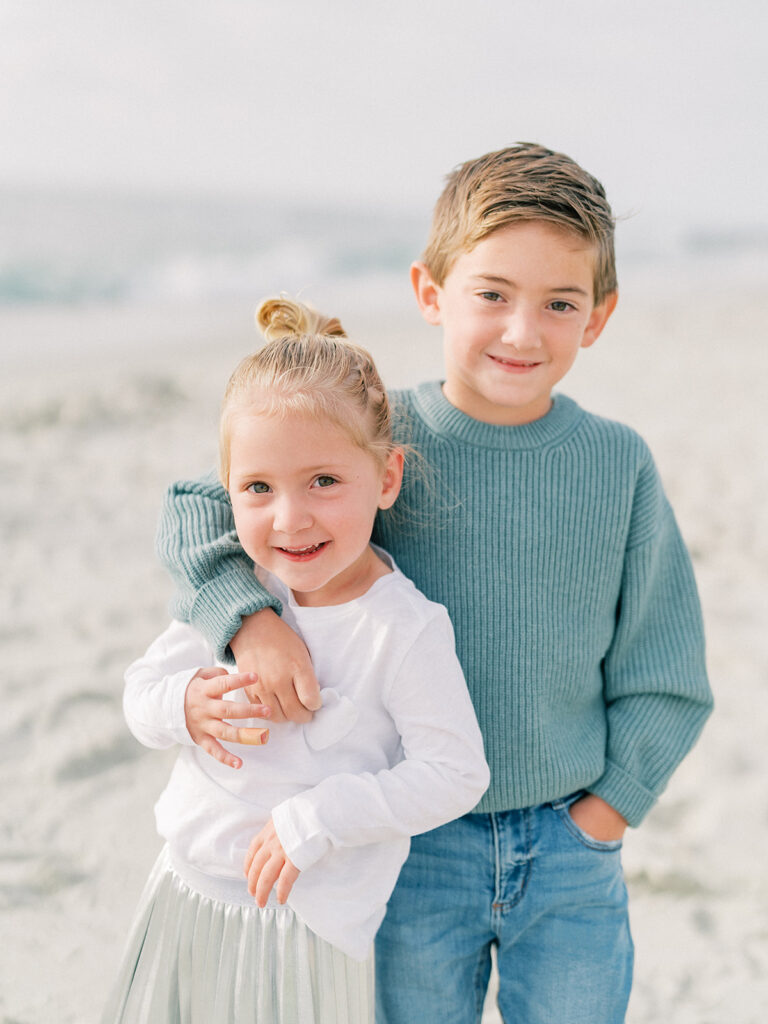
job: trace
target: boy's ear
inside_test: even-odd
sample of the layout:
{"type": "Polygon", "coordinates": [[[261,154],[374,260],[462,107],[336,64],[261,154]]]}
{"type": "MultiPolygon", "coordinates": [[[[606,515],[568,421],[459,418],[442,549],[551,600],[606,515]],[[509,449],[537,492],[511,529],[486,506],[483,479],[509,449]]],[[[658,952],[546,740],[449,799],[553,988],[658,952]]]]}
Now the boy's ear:
{"type": "Polygon", "coordinates": [[[439,302],[439,286],[435,283],[427,266],[421,261],[416,261],[411,266],[410,273],[412,285],[421,314],[427,322],[433,325],[439,325],[441,321],[439,302]]]}
{"type": "Polygon", "coordinates": [[[388,454],[382,479],[381,491],[378,508],[383,509],[390,508],[395,502],[401,489],[404,467],[404,454],[402,449],[396,447],[388,454]]]}
{"type": "Polygon", "coordinates": [[[588,320],[580,346],[585,348],[589,347],[596,341],[616,307],[618,299],[618,291],[613,291],[601,303],[594,307],[588,320]]]}

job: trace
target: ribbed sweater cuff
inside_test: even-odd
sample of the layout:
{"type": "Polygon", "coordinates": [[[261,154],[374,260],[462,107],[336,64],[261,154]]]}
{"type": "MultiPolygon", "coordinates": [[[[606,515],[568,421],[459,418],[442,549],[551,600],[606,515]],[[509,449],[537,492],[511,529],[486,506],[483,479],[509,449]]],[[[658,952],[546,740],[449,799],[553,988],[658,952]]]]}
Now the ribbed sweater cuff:
{"type": "Polygon", "coordinates": [[[282,614],[282,604],[278,599],[266,592],[258,593],[255,589],[255,579],[250,572],[246,576],[236,571],[215,577],[214,581],[202,587],[197,593],[189,615],[190,622],[206,636],[214,648],[217,659],[228,664],[234,664],[234,658],[228,644],[242,626],[242,618],[268,607],[273,608],[278,614],[282,614]]]}
{"type": "Polygon", "coordinates": [[[656,802],[657,796],[644,787],[617,765],[606,760],[605,772],[597,781],[588,787],[588,791],[602,798],[623,816],[631,827],[637,827],[656,802]]]}

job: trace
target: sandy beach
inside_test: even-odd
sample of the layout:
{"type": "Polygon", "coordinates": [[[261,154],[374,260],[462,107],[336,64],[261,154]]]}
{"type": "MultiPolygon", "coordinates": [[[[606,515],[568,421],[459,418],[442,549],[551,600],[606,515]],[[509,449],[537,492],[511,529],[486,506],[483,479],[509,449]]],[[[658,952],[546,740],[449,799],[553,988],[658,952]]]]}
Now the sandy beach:
{"type": "MultiPolygon", "coordinates": [[[[88,1024],[98,1019],[144,879],[160,848],[151,811],[175,755],[143,749],[126,731],[121,708],[123,670],[166,625],[171,584],[154,559],[153,538],[161,496],[170,480],[206,471],[214,462],[218,402],[231,368],[256,342],[248,303],[216,309],[75,308],[0,312],[3,370],[0,382],[0,551],[2,570],[0,633],[3,787],[0,845],[0,1020],[5,1024],[88,1024]]],[[[763,278],[721,288],[714,277],[653,295],[639,275],[625,292],[614,320],[596,346],[582,355],[561,389],[595,412],[629,422],[649,441],[693,558],[707,623],[709,663],[717,707],[703,737],[643,826],[626,837],[624,856],[637,958],[628,1024],[764,1024],[768,1005],[768,877],[763,846],[768,820],[768,626],[768,462],[765,457],[767,351],[763,278]]],[[[422,324],[404,289],[388,307],[346,309],[336,296],[309,296],[342,318],[351,335],[372,350],[390,386],[440,375],[440,337],[422,324]]],[[[489,1001],[484,1024],[500,1020],[489,1001]]]]}

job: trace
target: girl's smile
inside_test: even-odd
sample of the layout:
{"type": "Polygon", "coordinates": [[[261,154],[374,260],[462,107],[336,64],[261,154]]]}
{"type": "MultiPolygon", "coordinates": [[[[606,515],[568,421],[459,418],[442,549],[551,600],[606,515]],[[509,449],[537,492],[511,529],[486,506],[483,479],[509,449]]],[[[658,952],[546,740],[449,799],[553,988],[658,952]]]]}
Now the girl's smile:
{"type": "Polygon", "coordinates": [[[307,605],[340,604],[363,595],[377,578],[390,571],[368,545],[377,511],[393,504],[399,491],[402,472],[402,453],[392,450],[383,463],[370,452],[359,447],[343,429],[331,421],[302,414],[270,415],[251,407],[234,416],[231,424],[229,490],[239,540],[255,563],[281,579],[293,592],[297,603],[307,605]]]}
{"type": "Polygon", "coordinates": [[[320,554],[328,545],[331,541],[325,541],[318,544],[308,545],[301,548],[296,548],[278,547],[277,550],[286,557],[291,560],[300,561],[308,561],[320,554]]]}

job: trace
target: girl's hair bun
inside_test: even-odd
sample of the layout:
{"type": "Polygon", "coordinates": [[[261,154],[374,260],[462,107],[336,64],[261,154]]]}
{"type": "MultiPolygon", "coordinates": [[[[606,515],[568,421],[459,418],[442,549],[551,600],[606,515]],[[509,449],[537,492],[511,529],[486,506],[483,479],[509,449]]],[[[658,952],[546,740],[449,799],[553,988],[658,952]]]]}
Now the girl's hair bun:
{"type": "Polygon", "coordinates": [[[268,341],[291,336],[320,335],[332,337],[347,337],[346,333],[338,319],[325,316],[309,306],[292,300],[286,297],[281,297],[264,300],[256,311],[256,323],[268,341]]]}

